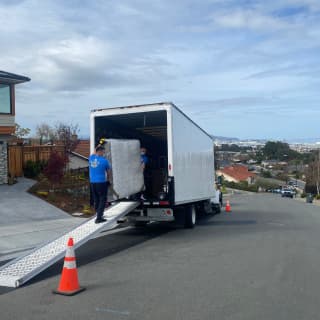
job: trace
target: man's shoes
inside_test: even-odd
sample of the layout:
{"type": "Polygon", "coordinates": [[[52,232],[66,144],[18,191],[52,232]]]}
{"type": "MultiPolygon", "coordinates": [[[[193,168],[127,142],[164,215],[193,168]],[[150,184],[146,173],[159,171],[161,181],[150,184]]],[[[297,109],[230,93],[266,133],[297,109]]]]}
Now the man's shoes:
{"type": "Polygon", "coordinates": [[[143,196],[145,195],[141,195],[140,199],[144,201],[148,200],[143,196]]]}
{"type": "Polygon", "coordinates": [[[96,224],[105,222],[108,220],[104,218],[97,219],[99,218],[95,219],[95,222],[96,224]]]}

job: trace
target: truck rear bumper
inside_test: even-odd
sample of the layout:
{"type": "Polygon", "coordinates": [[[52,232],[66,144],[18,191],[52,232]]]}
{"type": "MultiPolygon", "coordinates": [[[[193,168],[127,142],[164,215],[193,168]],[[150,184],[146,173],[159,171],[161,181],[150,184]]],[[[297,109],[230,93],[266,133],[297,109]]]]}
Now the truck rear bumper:
{"type": "Polygon", "coordinates": [[[141,216],[128,216],[128,218],[129,222],[140,221],[149,222],[153,221],[158,222],[170,222],[175,221],[175,218],[173,217],[159,217],[141,216]]]}
{"type": "Polygon", "coordinates": [[[137,210],[133,212],[133,214],[128,216],[128,220],[135,221],[173,221],[175,220],[173,212],[174,211],[170,208],[161,208],[157,207],[159,208],[146,208],[141,210],[137,210]]]}

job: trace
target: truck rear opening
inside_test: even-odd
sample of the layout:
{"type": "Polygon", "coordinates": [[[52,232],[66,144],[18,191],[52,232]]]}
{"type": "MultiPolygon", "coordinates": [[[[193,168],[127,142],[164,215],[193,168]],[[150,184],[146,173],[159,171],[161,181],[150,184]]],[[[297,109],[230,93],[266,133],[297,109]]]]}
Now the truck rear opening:
{"type": "Polygon", "coordinates": [[[105,137],[108,139],[136,139],[140,141],[141,147],[146,148],[149,161],[145,171],[145,180],[146,190],[144,196],[150,201],[160,201],[162,205],[168,204],[169,197],[168,192],[168,157],[167,114],[166,110],[118,114],[111,114],[98,116],[94,118],[94,145],[97,145],[101,137],[105,137]]]}

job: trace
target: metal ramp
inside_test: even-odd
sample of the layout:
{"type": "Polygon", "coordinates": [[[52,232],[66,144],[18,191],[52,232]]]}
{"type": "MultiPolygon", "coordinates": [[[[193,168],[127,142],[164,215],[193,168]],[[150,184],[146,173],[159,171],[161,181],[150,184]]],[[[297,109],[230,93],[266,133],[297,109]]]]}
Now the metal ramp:
{"type": "Polygon", "coordinates": [[[139,206],[139,202],[127,201],[123,201],[115,204],[106,210],[104,216],[107,218],[107,222],[96,224],[94,223],[95,218],[86,221],[82,224],[69,232],[54,240],[37,248],[28,254],[11,261],[0,268],[0,286],[13,287],[17,288],[56,262],[64,257],[66,249],[66,245],[69,238],[73,236],[74,242],[74,249],[78,248],[100,232],[112,229],[117,225],[117,220],[124,216],[139,206]]]}

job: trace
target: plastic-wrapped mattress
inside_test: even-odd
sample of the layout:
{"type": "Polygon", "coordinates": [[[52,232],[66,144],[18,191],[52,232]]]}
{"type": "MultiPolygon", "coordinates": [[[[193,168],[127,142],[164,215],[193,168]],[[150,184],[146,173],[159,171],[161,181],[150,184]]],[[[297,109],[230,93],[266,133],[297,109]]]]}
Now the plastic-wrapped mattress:
{"type": "Polygon", "coordinates": [[[140,157],[140,144],[139,140],[131,140],[109,139],[105,145],[105,155],[112,167],[112,185],[109,189],[108,194],[108,201],[111,201],[128,197],[141,191],[144,185],[143,174],[140,157]]]}

